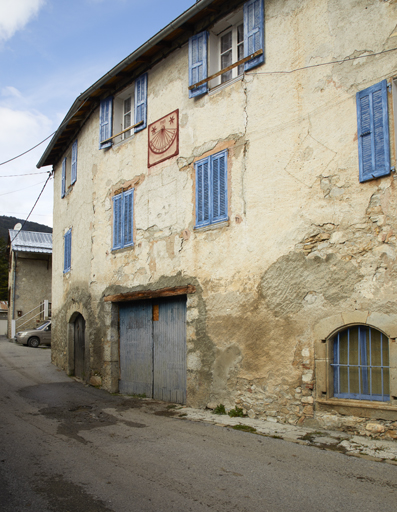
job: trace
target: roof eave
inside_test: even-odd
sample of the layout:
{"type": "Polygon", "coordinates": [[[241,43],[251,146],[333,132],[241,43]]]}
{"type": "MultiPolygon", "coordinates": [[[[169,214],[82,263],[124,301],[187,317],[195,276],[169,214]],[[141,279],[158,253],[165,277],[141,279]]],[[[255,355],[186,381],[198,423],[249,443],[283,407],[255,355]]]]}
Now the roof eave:
{"type": "Polygon", "coordinates": [[[84,92],[78,96],[69,110],[61,124],[58,128],[36,166],[40,168],[46,165],[53,165],[53,162],[47,160],[60,136],[65,130],[69,122],[75,114],[91,94],[95,92],[103,86],[109,79],[113,78],[125,68],[136,60],[177,29],[181,28],[183,24],[187,23],[191,18],[214,2],[214,0],[198,0],[195,4],[170,23],[122,61],[114,67],[84,92]]]}

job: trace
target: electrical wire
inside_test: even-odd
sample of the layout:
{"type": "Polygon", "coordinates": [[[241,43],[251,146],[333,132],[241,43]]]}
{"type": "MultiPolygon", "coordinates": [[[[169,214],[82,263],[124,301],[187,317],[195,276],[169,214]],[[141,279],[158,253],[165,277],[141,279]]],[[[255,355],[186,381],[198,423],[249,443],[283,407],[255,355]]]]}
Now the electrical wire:
{"type": "Polygon", "coordinates": [[[291,70],[287,71],[279,71],[257,72],[249,72],[250,75],[261,75],[284,74],[288,74],[307,69],[312,68],[329,65],[343,63],[358,59],[376,56],[397,50],[397,48],[391,48],[393,49],[383,50],[380,52],[373,53],[352,57],[346,57],[345,59],[332,61],[305,66],[291,70]]]}
{"type": "Polygon", "coordinates": [[[21,228],[17,233],[13,239],[12,238],[11,243],[15,240],[18,235],[23,229],[24,226],[28,220],[38,202],[48,182],[51,178],[52,177],[52,173],[50,173],[42,189],[33,206],[28,215],[24,221],[21,228]]]}
{"type": "MultiPolygon", "coordinates": [[[[43,140],[31,148],[20,154],[6,161],[0,163],[0,166],[8,163],[17,159],[26,154],[30,152],[42,144],[51,137],[61,128],[69,122],[69,120],[73,117],[72,113],[58,128],[58,129],[43,140]]],[[[89,98],[86,98],[83,102],[79,107],[80,110],[85,104],[87,102],[89,98]]]]}
{"type": "Polygon", "coordinates": [[[22,174],[10,175],[0,176],[0,178],[9,178],[13,177],[28,176],[34,175],[45,174],[49,172],[50,171],[39,171],[41,172],[30,173],[22,174]]]}
{"type": "MultiPolygon", "coordinates": [[[[344,59],[332,61],[305,66],[291,70],[285,71],[281,71],[255,72],[249,71],[249,75],[263,75],[286,74],[290,74],[299,71],[312,68],[335,64],[339,64],[362,58],[377,56],[383,54],[394,51],[397,51],[397,48],[393,48],[389,49],[380,51],[382,52],[378,52],[352,57],[348,57],[344,59]]],[[[45,139],[28,150],[6,161],[0,163],[0,166],[8,163],[21,157],[39,146],[55,134],[57,132],[53,132],[52,134],[45,138],[45,139]]],[[[72,115],[59,126],[58,130],[63,126],[68,123],[72,115]]],[[[80,110],[86,102],[87,102],[89,98],[86,98],[83,103],[79,107],[80,110]]]]}
{"type": "Polygon", "coordinates": [[[53,132],[52,134],[47,137],[39,143],[34,146],[28,150],[8,160],[1,163],[0,164],[1,165],[7,164],[8,163],[19,158],[24,155],[30,152],[34,149],[41,145],[43,143],[55,134],[57,132],[53,132]]]}
{"type": "MultiPolygon", "coordinates": [[[[27,214],[25,213],[17,212],[13,212],[7,211],[9,212],[0,212],[0,216],[12,216],[17,215],[22,216],[27,214]]],[[[47,217],[48,217],[48,214],[34,214],[34,216],[47,217]]]]}
{"type": "Polygon", "coordinates": [[[19,192],[27,189],[30,188],[34,187],[38,185],[40,185],[44,182],[41,181],[41,182],[25,187],[21,189],[16,190],[9,192],[5,192],[7,193],[0,194],[0,198],[2,196],[8,195],[12,195],[11,194],[19,192]]]}

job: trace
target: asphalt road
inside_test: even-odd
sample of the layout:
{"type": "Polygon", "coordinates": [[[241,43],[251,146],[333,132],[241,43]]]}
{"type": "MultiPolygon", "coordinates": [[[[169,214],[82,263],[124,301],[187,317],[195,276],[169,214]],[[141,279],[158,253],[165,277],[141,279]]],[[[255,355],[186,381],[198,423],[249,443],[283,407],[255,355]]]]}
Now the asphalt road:
{"type": "Polygon", "coordinates": [[[50,350],[21,347],[0,337],[0,512],[122,512],[217,511],[221,512],[342,511],[397,511],[397,467],[347,456],[341,454],[203,423],[197,423],[171,416],[179,414],[166,404],[110,395],[101,390],[85,386],[67,377],[50,363],[50,350]]]}

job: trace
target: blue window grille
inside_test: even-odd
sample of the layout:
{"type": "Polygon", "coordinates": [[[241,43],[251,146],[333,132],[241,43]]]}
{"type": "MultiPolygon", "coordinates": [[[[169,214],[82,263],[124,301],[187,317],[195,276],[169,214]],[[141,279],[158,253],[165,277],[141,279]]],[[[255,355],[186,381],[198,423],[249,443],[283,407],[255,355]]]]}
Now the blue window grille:
{"type": "Polygon", "coordinates": [[[334,358],[333,366],[334,384],[334,396],[338,398],[345,398],[363,400],[390,401],[389,380],[389,349],[388,338],[378,330],[365,326],[353,326],[337,334],[333,340],[334,358]]]}

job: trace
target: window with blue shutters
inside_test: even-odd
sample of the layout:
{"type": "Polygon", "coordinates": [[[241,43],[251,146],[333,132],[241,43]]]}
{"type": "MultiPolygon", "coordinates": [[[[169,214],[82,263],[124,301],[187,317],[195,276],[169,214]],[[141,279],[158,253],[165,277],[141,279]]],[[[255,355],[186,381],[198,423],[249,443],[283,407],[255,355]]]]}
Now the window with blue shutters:
{"type": "Polygon", "coordinates": [[[146,73],[137,78],[133,83],[129,85],[114,97],[108,97],[100,102],[100,119],[99,148],[103,149],[123,141],[147,127],[147,112],[148,74],[146,73]]]}
{"type": "Polygon", "coordinates": [[[99,148],[102,149],[112,146],[112,140],[108,140],[112,135],[112,122],[113,118],[112,116],[113,100],[111,96],[107,98],[100,101],[100,119],[99,148]]]}
{"type": "Polygon", "coordinates": [[[198,228],[228,220],[227,174],[227,152],[226,150],[196,162],[195,166],[196,174],[196,222],[195,227],[198,228]]]}
{"type": "Polygon", "coordinates": [[[72,230],[70,229],[64,236],[64,271],[62,272],[66,273],[70,271],[71,269],[71,240],[72,230]]]}
{"type": "MultiPolygon", "coordinates": [[[[261,49],[264,50],[264,0],[250,0],[244,4],[244,57],[251,55],[261,49]]],[[[263,63],[264,63],[264,52],[263,54],[247,61],[244,65],[244,70],[247,71],[263,63]]]]}
{"type": "Polygon", "coordinates": [[[143,130],[147,125],[147,72],[141,76],[135,81],[135,125],[141,122],[143,123],[135,127],[134,131],[137,132],[143,130]]]}
{"type": "Polygon", "coordinates": [[[121,193],[113,197],[113,250],[119,249],[124,247],[133,245],[133,205],[134,189],[129,190],[121,193]]]}
{"type": "Polygon", "coordinates": [[[246,71],[264,63],[264,0],[249,0],[239,9],[226,16],[215,24],[208,32],[204,31],[191,37],[189,41],[189,97],[195,97],[204,94],[210,89],[236,79],[246,71]],[[259,52],[254,58],[250,56],[259,52]],[[224,74],[219,72],[226,68],[224,74]],[[193,86],[198,83],[197,87],[193,86]]]}
{"type": "Polygon", "coordinates": [[[72,185],[76,182],[77,178],[77,140],[73,143],[72,147],[71,162],[71,185],[72,185]]]}
{"type": "MultiPolygon", "coordinates": [[[[190,38],[189,43],[189,85],[193,85],[208,77],[207,70],[207,45],[208,35],[207,31],[204,31],[190,38]]],[[[206,93],[208,89],[207,83],[205,83],[189,91],[189,97],[192,98],[206,93]]]]}
{"type": "Polygon", "coordinates": [[[77,178],[77,154],[78,142],[79,141],[75,140],[72,147],[62,161],[62,171],[61,194],[62,199],[67,194],[71,186],[76,182],[77,178]]]}
{"type": "Polygon", "coordinates": [[[66,169],[67,157],[65,157],[62,161],[62,173],[61,192],[61,196],[62,198],[65,197],[66,191],[66,169]]]}
{"type": "Polygon", "coordinates": [[[340,332],[333,338],[333,362],[331,366],[333,370],[334,382],[334,391],[333,395],[337,398],[346,398],[363,400],[386,401],[390,400],[390,394],[389,373],[390,369],[389,358],[389,340],[383,333],[366,325],[351,327],[340,332]]]}
{"type": "Polygon", "coordinates": [[[357,111],[358,135],[359,167],[359,181],[363,182],[390,174],[391,169],[390,160],[389,129],[388,103],[387,80],[383,81],[357,93],[356,97],[357,111]]]}

